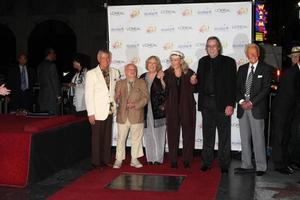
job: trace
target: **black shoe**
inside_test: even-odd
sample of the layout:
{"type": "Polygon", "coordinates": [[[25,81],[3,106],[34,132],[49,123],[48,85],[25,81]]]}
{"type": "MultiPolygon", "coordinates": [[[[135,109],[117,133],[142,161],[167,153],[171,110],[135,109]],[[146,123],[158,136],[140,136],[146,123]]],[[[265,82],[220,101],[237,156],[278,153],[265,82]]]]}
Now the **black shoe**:
{"type": "Polygon", "coordinates": [[[152,164],[157,165],[161,165],[162,163],[156,161],[152,164]]]}
{"type": "Polygon", "coordinates": [[[201,168],[201,171],[205,172],[209,170],[211,168],[209,166],[205,165],[204,164],[201,168]]]}
{"type": "Polygon", "coordinates": [[[177,166],[177,161],[172,161],[171,164],[171,168],[175,169],[179,166],[177,166]]]}
{"type": "Polygon", "coordinates": [[[221,173],[224,174],[228,174],[228,169],[226,168],[221,168],[221,173]]]}
{"type": "Polygon", "coordinates": [[[235,174],[240,174],[253,173],[254,171],[254,169],[249,169],[238,167],[240,168],[235,168],[234,171],[235,174]]]}
{"type": "Polygon", "coordinates": [[[189,161],[185,161],[183,162],[184,168],[190,168],[190,164],[189,161]]]}
{"type": "Polygon", "coordinates": [[[294,171],[290,168],[288,167],[284,167],[282,168],[278,168],[274,170],[282,174],[289,175],[293,174],[294,171]]]}
{"type": "Polygon", "coordinates": [[[263,171],[256,171],[256,176],[261,176],[265,174],[265,172],[263,171]]]}
{"type": "Polygon", "coordinates": [[[148,165],[154,165],[154,163],[152,162],[147,162],[148,165]]]}

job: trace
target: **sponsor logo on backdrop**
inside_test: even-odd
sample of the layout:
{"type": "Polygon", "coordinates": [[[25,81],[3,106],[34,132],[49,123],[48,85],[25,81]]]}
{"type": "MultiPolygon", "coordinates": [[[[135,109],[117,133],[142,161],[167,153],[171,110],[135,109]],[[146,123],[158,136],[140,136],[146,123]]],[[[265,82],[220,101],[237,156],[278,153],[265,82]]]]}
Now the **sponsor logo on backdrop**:
{"type": "Polygon", "coordinates": [[[185,42],[187,43],[179,44],[178,44],[177,48],[182,49],[190,49],[194,46],[189,42],[185,42]]]}
{"type": "Polygon", "coordinates": [[[248,62],[249,61],[245,58],[241,58],[236,60],[236,64],[238,67],[248,62]]]}
{"type": "Polygon", "coordinates": [[[157,27],[153,25],[149,26],[148,26],[146,30],[147,33],[153,33],[157,31],[157,27]]]}
{"type": "Polygon", "coordinates": [[[248,26],[246,25],[232,25],[232,29],[235,30],[241,30],[248,29],[248,26]]]}
{"type": "Polygon", "coordinates": [[[122,48],[122,42],[121,41],[117,41],[112,43],[112,48],[114,49],[118,49],[122,48]]]}
{"type": "Polygon", "coordinates": [[[126,30],[130,32],[134,32],[141,31],[141,28],[140,27],[130,26],[131,27],[127,27],[126,30]]]}
{"type": "Polygon", "coordinates": [[[174,32],[175,31],[175,27],[171,26],[167,27],[161,28],[161,32],[174,32]]]}
{"type": "Polygon", "coordinates": [[[192,10],[190,9],[184,9],[182,13],[182,16],[186,17],[187,16],[192,16],[192,10]]]}
{"type": "Polygon", "coordinates": [[[203,139],[199,138],[196,138],[195,141],[197,143],[202,143],[203,139]]]}
{"type": "Polygon", "coordinates": [[[211,15],[212,14],[212,10],[207,8],[208,9],[199,10],[197,11],[197,15],[211,15]]]}
{"type": "Polygon", "coordinates": [[[124,32],[124,27],[114,27],[116,28],[111,28],[111,32],[124,32]]]}
{"type": "Polygon", "coordinates": [[[193,27],[191,26],[180,26],[179,25],[178,30],[183,31],[189,31],[193,30],[193,27]]]}
{"type": "Polygon", "coordinates": [[[193,64],[193,59],[191,57],[187,57],[184,59],[187,64],[189,65],[193,64]]]}
{"type": "Polygon", "coordinates": [[[127,44],[126,47],[130,49],[135,48],[139,48],[139,44],[138,43],[135,43],[131,44],[127,44]]]}
{"type": "Polygon", "coordinates": [[[224,13],[229,13],[232,11],[230,9],[224,8],[219,8],[215,9],[215,12],[217,13],[226,14],[224,13]]]}
{"type": "Polygon", "coordinates": [[[140,11],[137,9],[133,10],[132,11],[130,14],[130,17],[133,18],[135,18],[139,16],[140,15],[140,11]]]}
{"type": "Polygon", "coordinates": [[[209,25],[203,25],[198,29],[200,33],[205,33],[209,31],[209,25]]]}
{"type": "Polygon", "coordinates": [[[169,50],[173,49],[174,44],[172,43],[174,42],[168,42],[164,44],[163,47],[164,50],[169,50]]]}
{"type": "Polygon", "coordinates": [[[164,66],[169,67],[170,63],[170,60],[167,58],[165,58],[161,60],[162,65],[166,65],[164,66]]]}
{"type": "Polygon", "coordinates": [[[157,44],[153,43],[145,43],[141,46],[147,48],[156,48],[157,46],[157,44]]]}
{"type": "Polygon", "coordinates": [[[126,63],[125,61],[121,60],[112,60],[112,64],[117,65],[122,65],[126,63]]]}
{"type": "Polygon", "coordinates": [[[144,12],[144,16],[147,16],[145,17],[150,16],[151,17],[158,16],[159,12],[158,14],[158,11],[154,10],[150,11],[148,11],[144,12]]]}
{"type": "Polygon", "coordinates": [[[121,11],[111,11],[110,14],[112,16],[121,16],[125,15],[125,13],[121,11]]]}
{"type": "Polygon", "coordinates": [[[176,11],[174,10],[162,10],[159,12],[163,15],[176,15],[176,11]]]}
{"type": "Polygon", "coordinates": [[[202,42],[199,42],[195,44],[195,47],[200,48],[206,48],[206,43],[202,42]]]}
{"type": "Polygon", "coordinates": [[[198,129],[202,129],[203,127],[202,123],[201,123],[197,125],[198,129]]]}
{"type": "Polygon", "coordinates": [[[229,45],[228,46],[228,41],[222,41],[221,44],[222,44],[222,48],[223,50],[227,49],[229,45]]]}
{"type": "Polygon", "coordinates": [[[224,24],[224,25],[217,27],[214,28],[214,31],[219,32],[225,32],[229,31],[229,26],[224,24]]]}
{"type": "Polygon", "coordinates": [[[231,127],[238,128],[239,128],[239,123],[235,122],[236,123],[231,123],[231,127]]]}
{"type": "Polygon", "coordinates": [[[248,8],[244,7],[240,7],[242,8],[238,9],[237,14],[240,15],[244,15],[248,13],[248,8]]]}
{"type": "Polygon", "coordinates": [[[235,48],[239,48],[244,49],[245,47],[249,42],[250,41],[239,41],[237,42],[232,44],[232,47],[235,48]]]}
{"type": "Polygon", "coordinates": [[[137,56],[133,57],[130,61],[130,63],[132,63],[136,65],[138,65],[140,62],[140,58],[137,56]]]}

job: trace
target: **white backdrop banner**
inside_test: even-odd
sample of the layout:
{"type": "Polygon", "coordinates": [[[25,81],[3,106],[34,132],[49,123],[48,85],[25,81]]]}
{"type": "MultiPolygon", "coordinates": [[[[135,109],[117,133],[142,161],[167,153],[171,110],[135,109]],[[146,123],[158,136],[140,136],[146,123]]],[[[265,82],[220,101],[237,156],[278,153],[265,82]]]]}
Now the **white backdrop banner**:
{"type": "MultiPolygon", "coordinates": [[[[252,26],[252,2],[237,2],[235,3],[212,3],[190,4],[174,4],[152,5],[116,6],[108,6],[108,13],[109,41],[109,48],[113,55],[112,66],[120,69],[122,75],[124,71],[124,65],[128,63],[135,63],[138,67],[139,74],[145,73],[145,61],[149,56],[154,55],[160,57],[164,69],[169,68],[169,56],[171,51],[178,50],[184,53],[186,61],[192,69],[196,72],[199,58],[206,55],[205,44],[208,37],[212,36],[216,36],[220,38],[223,48],[223,54],[233,57],[236,61],[238,67],[247,61],[244,52],[245,45],[251,42],[252,26]]],[[[239,124],[235,114],[232,120],[232,150],[240,150],[239,124]]],[[[196,139],[195,148],[199,149],[202,148],[202,124],[201,113],[198,111],[197,116],[196,139]]],[[[114,126],[113,144],[116,145],[116,126],[114,126]]]]}

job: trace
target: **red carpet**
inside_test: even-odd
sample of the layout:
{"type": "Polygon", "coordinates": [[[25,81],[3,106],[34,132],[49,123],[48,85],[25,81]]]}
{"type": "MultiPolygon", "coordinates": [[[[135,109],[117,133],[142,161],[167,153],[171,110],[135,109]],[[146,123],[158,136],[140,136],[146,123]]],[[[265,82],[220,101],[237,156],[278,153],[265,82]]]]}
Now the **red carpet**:
{"type": "Polygon", "coordinates": [[[111,168],[105,168],[103,171],[95,170],[89,172],[73,183],[50,197],[49,200],[98,200],[102,199],[111,200],[115,200],[119,199],[126,200],[157,200],[155,199],[164,200],[199,200],[197,199],[206,200],[211,200],[215,199],[221,175],[219,168],[214,165],[212,169],[205,173],[200,171],[200,166],[199,159],[195,160],[191,169],[184,169],[181,161],[178,169],[171,169],[168,161],[166,164],[158,166],[149,166],[145,165],[143,168],[137,169],[130,167],[128,161],[119,171],[111,168]],[[186,177],[182,184],[177,192],[152,192],[140,191],[118,190],[111,190],[104,187],[123,172],[138,173],[147,173],[165,175],[184,175],[186,177]]]}
{"type": "Polygon", "coordinates": [[[75,121],[80,120],[73,116],[66,116],[46,118],[32,118],[23,116],[7,115],[0,115],[1,126],[0,127],[0,185],[5,186],[25,187],[28,181],[29,165],[30,158],[31,138],[33,134],[37,134],[47,129],[54,128],[71,123],[75,121]]]}

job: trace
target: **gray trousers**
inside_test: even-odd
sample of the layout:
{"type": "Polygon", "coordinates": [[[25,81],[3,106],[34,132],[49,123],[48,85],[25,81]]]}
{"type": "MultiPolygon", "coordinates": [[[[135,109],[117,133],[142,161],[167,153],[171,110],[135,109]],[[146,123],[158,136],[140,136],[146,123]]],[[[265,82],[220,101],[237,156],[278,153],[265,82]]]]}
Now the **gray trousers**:
{"type": "Polygon", "coordinates": [[[252,114],[252,110],[246,110],[248,111],[244,111],[244,113],[241,119],[239,119],[240,129],[241,140],[242,152],[242,163],[241,167],[246,169],[250,169],[253,168],[252,162],[251,159],[252,154],[251,147],[251,140],[252,138],[253,145],[253,149],[255,157],[256,167],[256,171],[266,171],[267,167],[266,158],[265,139],[264,132],[264,119],[255,119],[252,114]]]}

